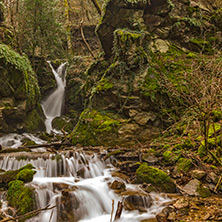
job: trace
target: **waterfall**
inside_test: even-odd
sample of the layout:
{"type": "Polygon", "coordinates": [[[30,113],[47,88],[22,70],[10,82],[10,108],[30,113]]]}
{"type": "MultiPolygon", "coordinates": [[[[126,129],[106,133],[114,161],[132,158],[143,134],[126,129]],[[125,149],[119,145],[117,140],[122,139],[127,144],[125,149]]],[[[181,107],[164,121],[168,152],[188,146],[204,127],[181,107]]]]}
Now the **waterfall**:
{"type": "MultiPolygon", "coordinates": [[[[0,169],[9,170],[15,170],[29,163],[33,164],[37,171],[32,182],[28,184],[35,189],[36,194],[37,208],[43,208],[48,205],[57,207],[50,210],[43,211],[38,215],[26,221],[30,222],[43,222],[47,221],[56,222],[64,221],[71,222],[109,222],[111,217],[112,207],[112,200],[114,200],[114,212],[116,211],[118,201],[121,201],[123,197],[116,194],[109,186],[116,178],[112,178],[111,171],[113,170],[112,165],[108,165],[99,158],[98,154],[88,155],[82,152],[74,152],[70,151],[59,155],[49,154],[46,156],[42,156],[37,153],[25,158],[22,160],[12,155],[6,157],[0,158],[0,169]]],[[[144,204],[152,198],[152,203],[151,207],[146,207],[147,212],[141,213],[137,211],[131,211],[123,210],[120,222],[138,222],[142,220],[152,218],[164,208],[165,203],[169,201],[169,199],[162,195],[152,193],[148,197],[144,196],[144,204]]],[[[126,184],[127,190],[131,192],[135,191],[139,192],[140,188],[136,185],[132,185],[126,184]]]]}
{"type": "Polygon", "coordinates": [[[66,83],[66,78],[65,80],[66,74],[66,63],[62,63],[58,68],[57,70],[54,69],[50,62],[49,63],[49,64],[55,77],[57,86],[55,90],[42,102],[42,106],[44,113],[46,117],[45,123],[47,132],[50,133],[52,129],[52,120],[56,117],[61,116],[64,98],[64,95],[66,83]]]}

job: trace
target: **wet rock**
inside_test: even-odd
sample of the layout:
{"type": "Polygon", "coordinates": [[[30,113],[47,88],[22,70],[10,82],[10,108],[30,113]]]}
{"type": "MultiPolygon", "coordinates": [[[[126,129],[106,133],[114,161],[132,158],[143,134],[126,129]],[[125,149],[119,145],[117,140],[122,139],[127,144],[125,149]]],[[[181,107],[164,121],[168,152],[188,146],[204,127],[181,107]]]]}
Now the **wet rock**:
{"type": "Polygon", "coordinates": [[[129,210],[137,210],[141,212],[145,212],[147,211],[146,208],[149,208],[152,204],[153,200],[152,199],[149,195],[139,195],[133,194],[135,195],[130,195],[126,197],[125,196],[124,203],[124,209],[129,210]]]}
{"type": "Polygon", "coordinates": [[[189,195],[194,196],[207,197],[211,196],[211,193],[209,189],[202,185],[202,184],[199,180],[195,179],[192,180],[185,185],[182,189],[182,191],[183,191],[189,195]]]}
{"type": "Polygon", "coordinates": [[[202,179],[206,174],[206,172],[204,171],[198,170],[194,170],[190,172],[192,178],[197,179],[202,179]]]}
{"type": "Polygon", "coordinates": [[[118,190],[118,192],[122,192],[126,190],[125,189],[126,187],[124,182],[117,180],[116,180],[111,184],[110,188],[114,190],[118,190]]]}
{"type": "Polygon", "coordinates": [[[36,171],[33,170],[34,168],[32,164],[27,164],[27,165],[17,170],[12,171],[8,171],[0,173],[0,187],[6,187],[7,189],[9,182],[10,182],[14,180],[19,180],[26,183],[29,182],[31,182],[36,171]]]}
{"type": "Polygon", "coordinates": [[[160,222],[167,221],[167,216],[163,213],[162,212],[156,215],[156,217],[157,221],[160,222]]]}
{"type": "Polygon", "coordinates": [[[66,189],[70,186],[69,185],[62,183],[53,183],[53,190],[58,189],[56,190],[61,190],[66,189]]]}

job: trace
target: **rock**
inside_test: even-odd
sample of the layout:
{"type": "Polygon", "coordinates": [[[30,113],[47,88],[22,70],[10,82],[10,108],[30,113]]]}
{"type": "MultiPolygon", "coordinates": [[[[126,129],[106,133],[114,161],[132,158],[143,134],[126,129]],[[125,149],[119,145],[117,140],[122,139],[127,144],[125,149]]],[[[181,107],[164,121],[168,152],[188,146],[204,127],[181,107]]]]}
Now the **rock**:
{"type": "Polygon", "coordinates": [[[141,212],[145,212],[147,211],[146,208],[149,208],[152,204],[153,200],[152,200],[151,196],[145,193],[141,193],[137,191],[138,192],[129,191],[127,192],[122,193],[123,196],[125,196],[124,203],[124,209],[129,210],[137,210],[141,212]],[[132,193],[129,195],[127,195],[127,193],[132,193]]]}
{"type": "Polygon", "coordinates": [[[175,202],[177,203],[172,204],[174,205],[172,206],[179,210],[180,209],[181,209],[185,208],[189,206],[189,201],[187,199],[183,198],[180,199],[175,202]]]}
{"type": "Polygon", "coordinates": [[[192,178],[197,179],[198,179],[198,180],[203,178],[206,174],[206,172],[201,170],[192,170],[190,173],[192,178]]]}
{"type": "Polygon", "coordinates": [[[143,153],[142,156],[142,160],[148,163],[153,164],[158,162],[159,160],[158,159],[154,154],[150,153],[143,153]]]}
{"type": "Polygon", "coordinates": [[[154,52],[158,52],[158,51],[162,53],[166,53],[168,51],[169,47],[169,45],[170,45],[168,41],[160,39],[158,39],[154,40],[151,44],[151,50],[154,52]]]}
{"type": "Polygon", "coordinates": [[[216,185],[219,179],[219,177],[213,172],[209,172],[211,173],[207,174],[206,181],[210,183],[212,182],[216,185]]]}
{"type": "Polygon", "coordinates": [[[8,204],[16,209],[18,215],[22,215],[27,213],[33,210],[35,210],[36,206],[34,189],[24,185],[24,182],[19,180],[16,180],[12,181],[8,184],[9,188],[7,192],[7,196],[8,204]]]}
{"type": "Polygon", "coordinates": [[[114,180],[116,181],[112,182],[111,186],[109,187],[114,190],[118,190],[118,192],[122,192],[125,191],[126,187],[124,182],[118,180],[114,180]]]}
{"type": "Polygon", "coordinates": [[[61,117],[57,117],[53,119],[52,124],[52,128],[61,131],[59,130],[64,129],[66,132],[71,133],[72,129],[73,131],[74,125],[77,123],[72,123],[71,119],[67,118],[69,117],[63,116],[61,117]]]}
{"type": "Polygon", "coordinates": [[[147,124],[148,121],[154,121],[156,119],[156,115],[154,113],[148,112],[150,113],[146,112],[143,112],[136,114],[134,118],[132,119],[134,119],[137,124],[138,122],[138,124],[143,126],[147,124]]]}
{"type": "Polygon", "coordinates": [[[182,189],[182,191],[183,191],[188,194],[188,195],[193,196],[208,197],[211,196],[211,193],[209,189],[203,186],[199,180],[195,179],[192,180],[185,185],[182,189]]]}
{"type": "Polygon", "coordinates": [[[172,193],[176,192],[176,187],[175,185],[168,175],[163,171],[153,167],[148,166],[148,165],[144,163],[140,165],[140,167],[136,170],[136,174],[137,182],[142,183],[152,184],[155,187],[161,192],[172,193]]]}
{"type": "Polygon", "coordinates": [[[167,221],[167,216],[163,213],[162,212],[156,215],[156,217],[157,221],[160,222],[167,221]]]}
{"type": "Polygon", "coordinates": [[[36,171],[33,170],[34,168],[32,164],[28,164],[23,167],[17,170],[12,171],[8,171],[0,173],[0,187],[5,187],[7,188],[9,183],[14,180],[18,180],[26,183],[29,182],[31,182],[36,171]]]}

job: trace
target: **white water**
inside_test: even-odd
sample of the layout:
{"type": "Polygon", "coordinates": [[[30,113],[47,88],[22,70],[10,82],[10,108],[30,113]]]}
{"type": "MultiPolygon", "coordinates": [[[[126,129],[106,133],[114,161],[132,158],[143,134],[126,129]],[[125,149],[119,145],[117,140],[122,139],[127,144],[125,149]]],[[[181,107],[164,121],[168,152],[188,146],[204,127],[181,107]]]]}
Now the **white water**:
{"type": "MultiPolygon", "coordinates": [[[[39,215],[29,220],[31,222],[42,222],[49,221],[53,222],[62,221],[68,221],[73,222],[77,221],[86,222],[109,222],[111,217],[112,205],[112,200],[115,201],[114,213],[115,212],[118,201],[122,199],[109,188],[108,183],[113,181],[114,179],[111,175],[111,168],[107,168],[106,164],[99,159],[97,155],[90,156],[83,153],[73,153],[69,152],[66,158],[63,154],[59,159],[56,160],[54,155],[50,155],[50,157],[46,159],[41,158],[26,160],[16,160],[16,158],[10,157],[6,157],[0,160],[0,169],[11,170],[17,169],[29,163],[33,164],[36,168],[37,172],[35,175],[33,181],[29,184],[35,188],[38,205],[37,203],[38,208],[43,208],[50,204],[50,206],[58,205],[57,207],[51,210],[44,211],[39,215]],[[69,220],[67,215],[72,218],[69,220]]],[[[148,209],[146,213],[140,213],[136,211],[131,211],[131,212],[123,210],[120,222],[138,222],[144,219],[152,218],[164,208],[163,204],[170,200],[158,194],[151,194],[153,201],[152,206],[148,209]]],[[[128,190],[139,190],[139,187],[135,185],[126,185],[128,190]]]]}
{"type": "Polygon", "coordinates": [[[57,88],[42,102],[42,106],[44,113],[46,117],[45,123],[46,127],[46,132],[50,133],[52,129],[52,120],[56,117],[61,116],[63,103],[64,97],[65,88],[66,84],[66,78],[65,80],[66,74],[66,63],[62,63],[58,68],[57,70],[54,69],[50,62],[49,63],[56,80],[57,88]]]}
{"type": "MultiPolygon", "coordinates": [[[[74,152],[76,153],[69,152],[67,156],[61,155],[60,157],[51,154],[46,157],[37,157],[32,154],[27,158],[18,160],[14,157],[7,156],[0,158],[0,169],[9,170],[16,170],[29,163],[35,166],[37,172],[34,177],[33,181],[29,185],[35,188],[37,203],[37,208],[44,208],[49,204],[56,207],[51,210],[43,211],[37,216],[29,220],[29,222],[74,222],[78,221],[85,222],[110,222],[112,207],[112,199],[115,203],[114,210],[114,215],[116,210],[118,201],[123,199],[116,194],[107,185],[116,179],[111,176],[111,168],[99,159],[97,155],[91,156],[82,153],[74,152]]],[[[57,82],[57,88],[42,104],[43,109],[46,116],[46,129],[49,134],[52,130],[51,122],[54,118],[61,115],[64,96],[65,84],[65,64],[63,64],[55,71],[51,66],[57,82]]],[[[153,200],[153,204],[148,208],[146,213],[140,213],[137,211],[123,211],[119,222],[138,222],[144,219],[154,218],[156,214],[160,212],[164,207],[164,203],[168,202],[169,199],[158,194],[150,194],[153,200]]],[[[19,134],[10,134],[0,138],[0,145],[15,148],[21,146],[23,138],[28,138],[39,144],[46,143],[30,134],[17,135],[19,134]]],[[[138,186],[125,184],[128,190],[140,190],[138,186]]],[[[6,212],[8,208],[6,201],[1,200],[3,204],[1,211],[6,212]]]]}

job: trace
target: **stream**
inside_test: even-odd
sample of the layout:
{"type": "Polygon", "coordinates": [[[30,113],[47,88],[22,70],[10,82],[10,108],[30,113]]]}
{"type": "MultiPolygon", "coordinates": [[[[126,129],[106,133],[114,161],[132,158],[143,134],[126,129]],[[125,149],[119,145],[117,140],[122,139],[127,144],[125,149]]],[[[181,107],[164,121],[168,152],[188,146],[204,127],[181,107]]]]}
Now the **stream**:
{"type": "MultiPolygon", "coordinates": [[[[110,188],[110,184],[117,180],[125,183],[127,192],[132,194],[139,193],[139,199],[134,201],[140,201],[145,210],[142,213],[136,210],[132,211],[123,210],[121,217],[118,221],[125,222],[139,222],[145,219],[155,218],[155,215],[161,212],[169,200],[165,195],[156,193],[144,194],[139,185],[135,185],[129,184],[121,178],[113,177],[112,173],[115,169],[109,160],[103,161],[100,154],[84,152],[79,148],[75,151],[67,151],[62,152],[58,155],[46,153],[44,148],[42,149],[34,150],[30,153],[24,153],[8,154],[0,156],[0,169],[7,170],[16,170],[29,163],[35,167],[37,172],[32,181],[28,185],[35,188],[37,209],[42,208],[56,206],[50,210],[42,211],[39,215],[25,221],[34,222],[51,222],[70,221],[74,222],[78,221],[85,222],[109,222],[111,219],[111,212],[114,211],[113,220],[114,218],[118,201],[122,201],[127,195],[120,196],[110,188]],[[111,206],[114,200],[114,207],[111,206]]],[[[56,133],[52,128],[51,122],[56,117],[61,115],[64,97],[65,83],[66,65],[64,62],[56,71],[51,67],[57,82],[57,88],[41,103],[46,117],[46,129],[48,133],[52,132],[56,133]]],[[[42,144],[46,142],[31,134],[25,133],[21,135],[15,134],[9,134],[0,138],[0,145],[15,148],[21,146],[23,138],[28,138],[34,141],[38,144],[42,144]]],[[[8,203],[2,199],[4,210],[8,203]]]]}

